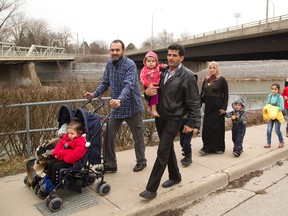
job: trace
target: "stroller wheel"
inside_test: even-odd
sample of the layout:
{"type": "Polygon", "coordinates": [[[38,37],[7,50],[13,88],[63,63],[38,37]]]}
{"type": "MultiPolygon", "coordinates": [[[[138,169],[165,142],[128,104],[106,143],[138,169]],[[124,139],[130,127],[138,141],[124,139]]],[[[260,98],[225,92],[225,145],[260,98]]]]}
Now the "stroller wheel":
{"type": "Polygon", "coordinates": [[[111,187],[109,184],[105,183],[101,185],[99,189],[99,194],[103,196],[108,195],[110,193],[111,187]]]}
{"type": "Polygon", "coordinates": [[[49,203],[50,203],[52,199],[57,198],[59,197],[55,194],[50,194],[52,195],[48,195],[45,200],[45,204],[49,209],[49,203]]]}
{"type": "Polygon", "coordinates": [[[55,198],[53,198],[50,202],[48,207],[50,211],[55,212],[59,210],[60,210],[60,209],[62,205],[62,199],[57,197],[55,198]]]}
{"type": "MultiPolygon", "coordinates": [[[[100,188],[103,183],[102,184],[100,180],[99,182],[96,183],[95,189],[96,193],[99,193],[100,189],[100,188]]],[[[105,182],[104,181],[104,183],[105,183],[105,182]]]]}
{"type": "Polygon", "coordinates": [[[48,193],[41,191],[41,189],[39,189],[37,194],[39,198],[44,199],[48,196],[48,193]]]}
{"type": "Polygon", "coordinates": [[[38,191],[40,190],[40,186],[38,184],[36,185],[35,185],[34,189],[33,189],[36,195],[38,195],[38,191]]]}
{"type": "Polygon", "coordinates": [[[28,180],[28,176],[25,176],[23,182],[24,180],[24,184],[29,187],[28,180]]]}
{"type": "Polygon", "coordinates": [[[88,176],[88,185],[93,185],[96,180],[96,177],[94,176],[88,176]]]}

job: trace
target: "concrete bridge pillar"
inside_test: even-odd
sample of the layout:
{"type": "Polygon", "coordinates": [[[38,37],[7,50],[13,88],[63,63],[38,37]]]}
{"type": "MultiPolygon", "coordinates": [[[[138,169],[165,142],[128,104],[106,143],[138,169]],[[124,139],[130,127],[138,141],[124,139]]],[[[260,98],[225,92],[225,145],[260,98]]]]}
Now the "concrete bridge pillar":
{"type": "Polygon", "coordinates": [[[42,85],[40,80],[37,74],[34,63],[32,62],[28,62],[23,65],[23,78],[27,77],[29,80],[29,77],[31,81],[31,85],[34,87],[41,87],[42,85]]]}
{"type": "Polygon", "coordinates": [[[205,69],[208,67],[208,63],[206,62],[183,62],[183,66],[184,65],[188,68],[192,70],[192,71],[196,73],[205,69]]]}
{"type": "Polygon", "coordinates": [[[4,86],[6,85],[9,86],[25,86],[23,87],[32,86],[38,87],[42,86],[39,78],[36,72],[34,63],[32,62],[26,62],[22,64],[4,64],[0,65],[0,84],[4,86]]]}

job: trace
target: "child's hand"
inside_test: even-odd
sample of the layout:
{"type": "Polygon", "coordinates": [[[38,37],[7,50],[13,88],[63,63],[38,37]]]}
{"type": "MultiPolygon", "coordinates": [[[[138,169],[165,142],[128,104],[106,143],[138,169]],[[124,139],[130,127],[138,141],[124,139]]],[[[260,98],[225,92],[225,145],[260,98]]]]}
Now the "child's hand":
{"type": "Polygon", "coordinates": [[[152,83],[150,83],[148,87],[149,89],[153,89],[154,87],[152,83]]]}
{"type": "Polygon", "coordinates": [[[238,117],[236,115],[232,115],[231,118],[233,120],[234,120],[238,117]]]}

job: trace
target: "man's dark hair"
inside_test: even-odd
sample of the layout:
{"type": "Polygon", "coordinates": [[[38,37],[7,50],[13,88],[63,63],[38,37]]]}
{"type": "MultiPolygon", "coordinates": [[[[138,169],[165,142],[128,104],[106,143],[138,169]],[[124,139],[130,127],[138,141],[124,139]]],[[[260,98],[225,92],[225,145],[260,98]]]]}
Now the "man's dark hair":
{"type": "Polygon", "coordinates": [[[178,50],[179,52],[179,56],[184,56],[185,52],[185,49],[182,45],[178,44],[172,44],[168,47],[168,51],[169,49],[172,50],[178,50]]]}
{"type": "Polygon", "coordinates": [[[123,42],[124,41],[122,41],[118,39],[117,39],[113,41],[112,41],[110,45],[111,48],[111,44],[114,43],[121,43],[121,44],[123,51],[125,50],[125,46],[123,42]]]}

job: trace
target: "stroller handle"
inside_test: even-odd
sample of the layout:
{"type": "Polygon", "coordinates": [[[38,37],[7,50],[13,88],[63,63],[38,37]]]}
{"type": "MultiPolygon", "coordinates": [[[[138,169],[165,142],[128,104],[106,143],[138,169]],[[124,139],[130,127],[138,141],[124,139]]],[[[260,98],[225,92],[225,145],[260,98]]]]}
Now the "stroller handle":
{"type": "MultiPolygon", "coordinates": [[[[93,113],[94,113],[104,106],[104,100],[101,98],[99,97],[94,100],[98,100],[100,103],[100,105],[96,107],[93,111],[93,113]]],[[[87,104],[91,103],[93,99],[89,99],[83,103],[81,107],[82,108],[84,108],[87,104]]]]}

